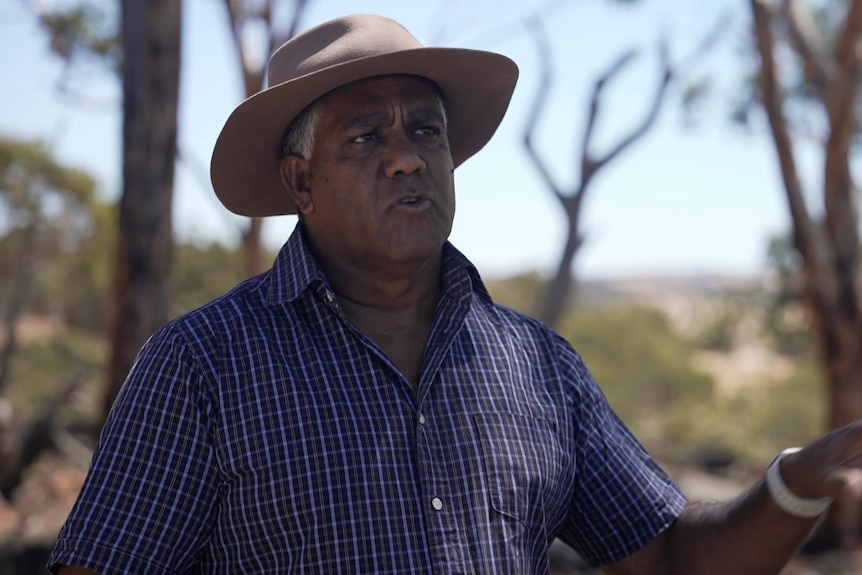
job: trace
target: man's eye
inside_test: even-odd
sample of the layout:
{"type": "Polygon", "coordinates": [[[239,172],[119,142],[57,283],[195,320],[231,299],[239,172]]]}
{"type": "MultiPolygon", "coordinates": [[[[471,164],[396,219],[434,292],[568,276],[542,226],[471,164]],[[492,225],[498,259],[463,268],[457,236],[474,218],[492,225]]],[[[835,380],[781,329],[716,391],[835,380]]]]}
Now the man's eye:
{"type": "Polygon", "coordinates": [[[426,136],[435,136],[440,134],[440,129],[434,126],[425,126],[417,129],[415,132],[417,135],[426,136]]]}
{"type": "Polygon", "coordinates": [[[371,141],[375,138],[375,133],[367,133],[356,137],[351,140],[351,142],[356,143],[365,143],[371,141]]]}

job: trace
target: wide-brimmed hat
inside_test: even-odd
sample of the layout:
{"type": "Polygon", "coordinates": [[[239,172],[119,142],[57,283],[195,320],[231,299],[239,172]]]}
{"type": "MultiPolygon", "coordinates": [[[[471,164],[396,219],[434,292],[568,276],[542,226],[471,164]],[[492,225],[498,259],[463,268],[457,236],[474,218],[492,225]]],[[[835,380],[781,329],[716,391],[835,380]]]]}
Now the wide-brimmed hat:
{"type": "Polygon", "coordinates": [[[482,148],[495,132],[507,109],[518,75],[516,63],[502,55],[484,51],[457,48],[425,47],[403,27],[391,19],[373,15],[353,15],[329,21],[306,31],[289,40],[273,53],[268,68],[268,87],[242,102],[228,118],[216,142],[211,161],[211,180],[217,196],[226,207],[237,214],[254,217],[296,213],[296,206],[282,184],[280,174],[282,136],[289,123],[305,108],[334,89],[359,80],[383,75],[406,74],[427,78],[437,85],[446,104],[450,150],[456,167],[482,148]]]}

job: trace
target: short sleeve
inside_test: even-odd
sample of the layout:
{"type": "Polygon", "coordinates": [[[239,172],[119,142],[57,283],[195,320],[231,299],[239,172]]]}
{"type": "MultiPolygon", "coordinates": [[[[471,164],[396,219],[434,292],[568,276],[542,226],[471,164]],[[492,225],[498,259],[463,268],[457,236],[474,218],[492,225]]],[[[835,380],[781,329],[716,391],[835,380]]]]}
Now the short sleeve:
{"type": "Polygon", "coordinates": [[[187,345],[175,330],[168,327],[158,332],[142,349],[111,411],[100,437],[89,472],[77,501],[60,533],[49,560],[49,569],[64,564],[86,567],[104,573],[182,573],[191,569],[207,544],[210,524],[217,505],[219,484],[213,449],[208,439],[207,404],[201,393],[201,378],[187,345]]]}
{"type": "Polygon", "coordinates": [[[558,536],[580,553],[585,560],[596,566],[618,561],[644,546],[672,524],[678,517],[686,503],[685,497],[679,488],[649,455],[609,406],[603,394],[594,381],[582,359],[570,348],[561,350],[564,372],[575,387],[575,442],[578,462],[575,487],[569,517],[558,536]]]}

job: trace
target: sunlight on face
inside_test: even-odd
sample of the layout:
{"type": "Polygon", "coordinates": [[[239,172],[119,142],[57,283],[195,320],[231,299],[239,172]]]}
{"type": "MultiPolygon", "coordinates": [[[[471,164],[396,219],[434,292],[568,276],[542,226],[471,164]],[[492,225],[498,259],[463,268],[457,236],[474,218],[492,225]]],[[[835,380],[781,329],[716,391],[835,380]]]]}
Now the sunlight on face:
{"type": "Polygon", "coordinates": [[[412,76],[385,76],[356,83],[337,91],[321,101],[312,154],[307,164],[309,205],[302,211],[312,245],[325,258],[343,259],[362,267],[384,267],[393,263],[420,262],[436,256],[451,231],[455,208],[453,166],[446,133],[445,115],[438,94],[427,81],[412,76]]]}

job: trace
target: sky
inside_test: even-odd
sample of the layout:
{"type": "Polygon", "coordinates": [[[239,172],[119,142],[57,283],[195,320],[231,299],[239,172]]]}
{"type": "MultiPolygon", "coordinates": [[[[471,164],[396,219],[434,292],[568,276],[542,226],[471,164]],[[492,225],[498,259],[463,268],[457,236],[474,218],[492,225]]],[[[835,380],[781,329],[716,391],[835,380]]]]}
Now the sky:
{"type": "MultiPolygon", "coordinates": [[[[711,88],[695,123],[687,122],[679,104],[682,82],[673,85],[653,130],[604,169],[591,183],[580,220],[585,239],[573,271],[584,279],[674,274],[754,275],[763,270],[768,238],[788,230],[789,220],[774,150],[762,117],[757,113],[747,130],[729,121],[731,108],[750,69],[748,0],[642,0],[634,5],[606,0],[425,0],[311,0],[300,26],[301,30],[346,13],[375,13],[396,19],[425,44],[496,51],[515,60],[521,75],[507,115],[490,144],[456,170],[457,211],[451,239],[489,278],[535,271],[546,274],[555,270],[567,225],[561,208],[528,159],[522,144],[527,112],[539,84],[538,53],[524,22],[539,12],[552,44],[554,82],[535,140],[560,187],[571,190],[579,180],[579,144],[588,112],[588,99],[596,78],[627,49],[639,49],[639,57],[607,86],[594,136],[594,152],[606,151],[644,117],[658,79],[657,42],[665,35],[674,62],[686,58],[724,14],[731,22],[721,42],[687,69],[687,78],[709,81],[711,88]]],[[[120,90],[118,80],[93,67],[75,71],[60,91],[63,67],[49,52],[47,39],[32,14],[32,6],[57,4],[49,1],[1,0],[0,13],[0,135],[44,141],[62,162],[84,168],[97,176],[103,196],[115,200],[120,190],[121,141],[120,90]]],[[[176,168],[174,226],[178,238],[236,243],[242,221],[218,204],[209,182],[208,169],[212,148],[226,118],[242,98],[239,67],[231,45],[227,18],[221,0],[185,0],[180,105],[179,147],[183,158],[176,168]]],[[[269,218],[264,227],[266,246],[277,249],[295,227],[295,216],[269,218]]],[[[802,150],[803,180],[816,182],[819,161],[816,152],[802,150]]]]}

